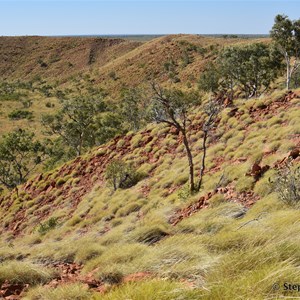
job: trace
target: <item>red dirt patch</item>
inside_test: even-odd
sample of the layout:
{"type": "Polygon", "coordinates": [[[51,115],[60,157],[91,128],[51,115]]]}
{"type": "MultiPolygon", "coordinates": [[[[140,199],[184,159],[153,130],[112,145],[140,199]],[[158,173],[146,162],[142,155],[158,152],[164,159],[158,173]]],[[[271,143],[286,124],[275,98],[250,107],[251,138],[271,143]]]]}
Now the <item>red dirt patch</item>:
{"type": "Polygon", "coordinates": [[[22,296],[24,292],[29,286],[28,284],[16,284],[10,283],[7,281],[0,286],[0,297],[1,299],[12,300],[16,300],[21,299],[22,296]]]}

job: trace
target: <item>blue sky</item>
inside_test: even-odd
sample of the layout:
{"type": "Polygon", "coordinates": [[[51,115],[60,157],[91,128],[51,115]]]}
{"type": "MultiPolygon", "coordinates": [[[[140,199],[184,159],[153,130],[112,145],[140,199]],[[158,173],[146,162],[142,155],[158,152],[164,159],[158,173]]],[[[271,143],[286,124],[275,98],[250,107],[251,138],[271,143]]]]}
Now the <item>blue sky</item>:
{"type": "Polygon", "coordinates": [[[132,1],[124,0],[95,0],[91,1],[77,0],[37,0],[33,1],[23,0],[0,0],[0,35],[61,35],[104,34],[163,34],[174,33],[219,34],[228,33],[263,34],[268,33],[273,24],[274,16],[279,13],[288,15],[292,19],[300,19],[300,1],[278,0],[262,0],[258,1],[236,0],[231,1],[223,0],[213,0],[209,1],[199,0],[188,1],[178,0],[147,0],[132,1]]]}

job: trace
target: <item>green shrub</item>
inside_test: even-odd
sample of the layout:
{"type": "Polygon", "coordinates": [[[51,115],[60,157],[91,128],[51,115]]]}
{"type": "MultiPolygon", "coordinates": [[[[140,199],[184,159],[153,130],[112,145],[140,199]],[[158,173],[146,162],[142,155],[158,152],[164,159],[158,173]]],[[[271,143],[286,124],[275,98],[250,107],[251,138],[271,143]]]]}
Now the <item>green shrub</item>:
{"type": "Polygon", "coordinates": [[[190,190],[189,185],[188,186],[187,184],[183,186],[179,189],[177,194],[179,199],[183,202],[185,202],[191,195],[191,194],[190,190]]]}
{"type": "Polygon", "coordinates": [[[107,166],[106,170],[105,171],[105,176],[107,181],[109,185],[113,187],[114,191],[115,191],[119,188],[125,189],[133,186],[139,181],[140,177],[140,175],[130,166],[124,162],[120,160],[112,160],[107,166]]]}
{"type": "Polygon", "coordinates": [[[297,207],[298,209],[300,202],[300,166],[294,168],[290,166],[287,167],[287,168],[281,171],[279,171],[273,183],[273,187],[274,189],[277,193],[280,200],[286,204],[293,207],[297,207]]]}
{"type": "Polygon", "coordinates": [[[116,81],[118,78],[118,77],[115,71],[111,71],[111,73],[110,71],[108,75],[112,80],[116,81]]]}
{"type": "Polygon", "coordinates": [[[31,120],[33,119],[33,113],[29,111],[23,110],[16,110],[12,111],[12,112],[8,114],[9,119],[14,120],[26,119],[31,120]]]}
{"type": "Polygon", "coordinates": [[[58,222],[57,218],[51,217],[53,218],[51,218],[45,222],[40,224],[38,228],[38,232],[42,235],[46,234],[49,231],[55,228],[56,226],[57,228],[58,222]]]}

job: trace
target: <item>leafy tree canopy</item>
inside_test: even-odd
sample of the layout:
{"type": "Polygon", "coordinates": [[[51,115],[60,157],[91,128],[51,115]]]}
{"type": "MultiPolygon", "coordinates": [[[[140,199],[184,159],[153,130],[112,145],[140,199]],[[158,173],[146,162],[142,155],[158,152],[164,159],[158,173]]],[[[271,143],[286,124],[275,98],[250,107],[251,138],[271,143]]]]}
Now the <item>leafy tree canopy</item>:
{"type": "Polygon", "coordinates": [[[28,177],[31,173],[37,166],[43,162],[46,157],[46,153],[45,148],[40,142],[36,141],[34,137],[34,133],[25,130],[19,129],[5,135],[4,135],[0,143],[0,182],[8,188],[13,188],[22,183],[25,182],[28,177]]]}
{"type": "Polygon", "coordinates": [[[276,15],[274,24],[270,32],[270,34],[275,44],[283,56],[285,60],[286,68],[286,88],[289,89],[292,77],[300,65],[300,19],[293,21],[289,19],[286,15],[276,15]],[[293,57],[295,59],[292,61],[293,57]]]}
{"type": "Polygon", "coordinates": [[[78,97],[73,99],[63,100],[61,109],[56,115],[44,115],[42,118],[42,123],[46,128],[48,134],[55,134],[59,136],[67,146],[71,147],[75,151],[77,155],[81,155],[84,149],[94,146],[96,144],[97,120],[98,115],[105,110],[106,106],[102,97],[78,97]]]}

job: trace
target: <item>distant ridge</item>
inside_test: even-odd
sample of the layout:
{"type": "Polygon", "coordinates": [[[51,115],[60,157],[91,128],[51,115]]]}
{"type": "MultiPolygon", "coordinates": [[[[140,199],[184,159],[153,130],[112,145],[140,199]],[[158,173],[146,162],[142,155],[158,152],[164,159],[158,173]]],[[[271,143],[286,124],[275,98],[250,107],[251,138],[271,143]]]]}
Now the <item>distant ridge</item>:
{"type": "MultiPolygon", "coordinates": [[[[124,39],[143,42],[149,41],[153,39],[158,38],[169,35],[171,34],[88,34],[86,35],[54,35],[49,37],[70,37],[91,38],[111,38],[124,39]]],[[[267,34],[234,34],[230,33],[218,34],[203,34],[199,33],[201,34],[189,34],[191,35],[195,35],[208,37],[221,38],[227,37],[230,38],[234,37],[238,38],[247,39],[264,38],[268,38],[270,36],[267,34]]]]}

